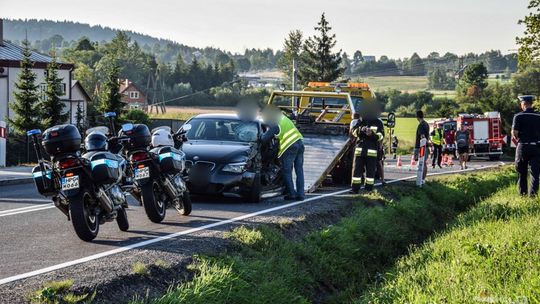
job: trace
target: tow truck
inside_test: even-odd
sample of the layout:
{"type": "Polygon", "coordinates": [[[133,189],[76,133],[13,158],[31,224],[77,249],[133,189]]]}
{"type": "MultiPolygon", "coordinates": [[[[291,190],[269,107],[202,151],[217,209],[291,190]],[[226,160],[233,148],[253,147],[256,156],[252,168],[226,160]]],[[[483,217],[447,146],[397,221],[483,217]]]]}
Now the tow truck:
{"type": "MultiPolygon", "coordinates": [[[[304,157],[304,171],[306,188],[308,192],[313,192],[330,176],[333,183],[340,184],[350,183],[354,142],[348,133],[354,114],[361,112],[365,102],[374,102],[374,96],[367,84],[361,83],[336,84],[319,82],[310,82],[306,88],[301,91],[280,90],[272,91],[267,104],[272,104],[278,107],[292,119],[304,137],[305,152],[304,157]]],[[[383,119],[388,126],[394,126],[395,122],[393,114],[383,119]]]]}

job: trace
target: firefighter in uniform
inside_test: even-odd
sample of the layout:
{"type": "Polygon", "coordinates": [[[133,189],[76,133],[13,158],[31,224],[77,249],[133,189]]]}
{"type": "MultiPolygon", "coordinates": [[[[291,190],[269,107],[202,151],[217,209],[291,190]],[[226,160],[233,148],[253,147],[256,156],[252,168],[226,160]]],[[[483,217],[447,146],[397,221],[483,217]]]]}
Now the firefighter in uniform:
{"type": "Polygon", "coordinates": [[[352,180],[352,193],[358,193],[361,187],[363,174],[365,171],[365,189],[370,192],[374,186],[375,176],[378,159],[378,152],[380,148],[380,145],[384,137],[384,126],[381,120],[375,117],[368,117],[371,115],[367,115],[365,118],[358,121],[352,130],[352,135],[357,138],[357,142],[354,152],[354,158],[352,180]]]}
{"type": "Polygon", "coordinates": [[[539,188],[540,162],[540,113],[534,111],[532,107],[534,96],[530,95],[518,97],[522,111],[514,116],[512,127],[512,137],[518,141],[515,158],[515,165],[518,176],[518,181],[519,193],[522,195],[536,196],[539,188]],[[530,166],[530,189],[528,186],[527,180],[529,171],[530,166]]]}

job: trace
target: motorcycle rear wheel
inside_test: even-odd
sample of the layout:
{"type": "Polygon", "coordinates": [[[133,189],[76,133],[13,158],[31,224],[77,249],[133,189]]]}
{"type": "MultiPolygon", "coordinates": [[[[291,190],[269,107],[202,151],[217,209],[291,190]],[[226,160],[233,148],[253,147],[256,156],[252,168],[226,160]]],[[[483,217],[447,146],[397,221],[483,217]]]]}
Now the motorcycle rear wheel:
{"type": "Polygon", "coordinates": [[[165,202],[161,200],[161,193],[159,187],[155,181],[153,181],[146,184],[141,187],[142,198],[142,202],[146,213],[148,218],[154,223],[158,223],[162,222],[165,217],[166,213],[166,206],[165,202]]]}
{"type": "Polygon", "coordinates": [[[91,207],[91,198],[90,193],[86,190],[82,190],[79,194],[70,198],[69,211],[72,224],[77,235],[83,241],[89,242],[97,237],[99,230],[99,220],[98,216],[91,207]]]}

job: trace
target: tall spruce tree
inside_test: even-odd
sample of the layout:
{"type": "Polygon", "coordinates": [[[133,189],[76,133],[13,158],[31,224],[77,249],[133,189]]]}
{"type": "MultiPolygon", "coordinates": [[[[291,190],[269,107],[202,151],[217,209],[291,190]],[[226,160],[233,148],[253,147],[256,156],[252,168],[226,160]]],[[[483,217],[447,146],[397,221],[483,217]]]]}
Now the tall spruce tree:
{"type": "Polygon", "coordinates": [[[308,38],[305,42],[303,48],[304,54],[301,58],[302,68],[299,72],[299,78],[301,82],[306,83],[309,81],[326,81],[330,82],[335,80],[343,74],[344,70],[341,64],[341,50],[335,54],[332,51],[336,44],[336,34],[330,34],[331,28],[323,13],[318,24],[314,29],[320,33],[308,38]]]}
{"type": "Polygon", "coordinates": [[[115,112],[119,116],[124,112],[124,108],[126,104],[121,100],[121,95],[119,91],[120,87],[119,82],[119,72],[120,68],[116,61],[113,61],[112,65],[108,67],[107,71],[106,80],[102,85],[100,89],[99,98],[99,103],[98,110],[102,113],[111,112],[115,112]]]}
{"type": "Polygon", "coordinates": [[[280,70],[284,73],[287,79],[288,84],[292,83],[293,73],[293,61],[296,61],[297,67],[300,70],[299,64],[299,60],[302,49],[303,41],[303,33],[299,30],[292,30],[288,35],[284,42],[283,55],[278,61],[278,66],[280,70]]]}
{"type": "Polygon", "coordinates": [[[64,94],[62,88],[62,80],[64,79],[59,78],[58,71],[58,65],[55,54],[53,54],[51,62],[47,66],[47,73],[45,81],[46,83],[46,90],[40,105],[41,110],[40,112],[42,120],[42,125],[46,128],[61,124],[66,122],[69,116],[69,113],[63,113],[63,111],[65,106],[60,97],[64,94]]]}
{"type": "Polygon", "coordinates": [[[28,40],[23,40],[23,59],[21,62],[21,70],[18,76],[18,80],[15,85],[17,90],[14,92],[15,102],[11,103],[10,106],[16,116],[12,119],[8,118],[9,125],[13,129],[15,134],[20,135],[25,135],[28,130],[40,128],[42,127],[40,120],[40,111],[38,107],[39,100],[38,93],[38,85],[35,83],[37,75],[32,71],[33,63],[30,58],[32,52],[30,48],[30,44],[28,40]]]}

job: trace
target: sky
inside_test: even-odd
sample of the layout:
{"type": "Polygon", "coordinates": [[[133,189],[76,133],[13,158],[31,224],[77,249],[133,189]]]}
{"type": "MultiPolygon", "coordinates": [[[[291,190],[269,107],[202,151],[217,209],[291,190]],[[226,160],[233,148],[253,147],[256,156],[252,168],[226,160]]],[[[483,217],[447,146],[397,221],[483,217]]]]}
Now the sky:
{"type": "Polygon", "coordinates": [[[24,0],[20,1],[0,0],[0,16],[6,18],[29,18],[73,21],[130,30],[157,37],[170,39],[187,45],[199,47],[214,46],[228,51],[242,53],[245,48],[266,48],[281,49],[288,31],[299,29],[307,36],[314,34],[313,28],[324,11],[338,39],[337,48],[351,54],[360,49],[364,55],[387,56],[394,58],[410,57],[414,51],[424,57],[432,51],[443,53],[448,51],[459,54],[497,49],[506,54],[516,49],[515,37],[521,35],[524,28],[516,22],[527,14],[528,0],[188,0],[24,0]]]}

